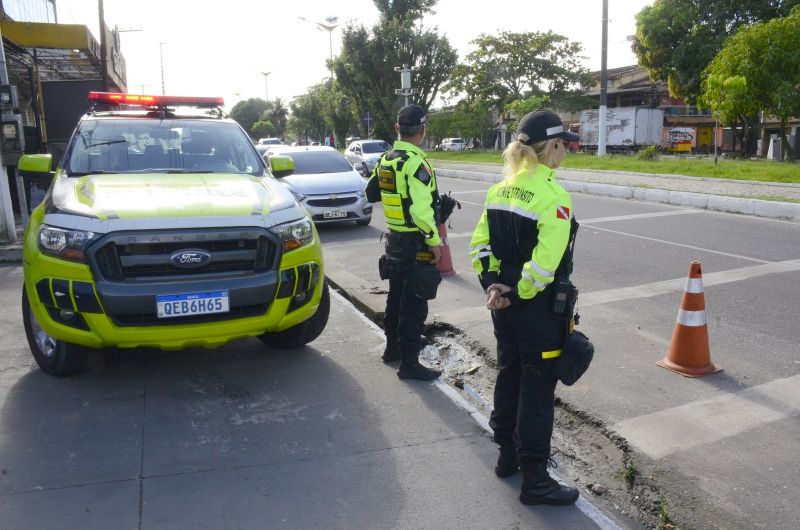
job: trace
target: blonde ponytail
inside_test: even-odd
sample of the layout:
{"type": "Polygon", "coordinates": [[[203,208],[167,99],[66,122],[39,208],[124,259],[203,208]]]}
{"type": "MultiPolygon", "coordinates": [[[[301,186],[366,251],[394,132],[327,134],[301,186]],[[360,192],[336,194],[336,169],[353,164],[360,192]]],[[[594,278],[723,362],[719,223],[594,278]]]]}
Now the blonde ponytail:
{"type": "Polygon", "coordinates": [[[519,132],[517,135],[518,140],[510,143],[503,152],[504,168],[504,176],[508,179],[512,179],[521,171],[525,169],[533,170],[539,162],[551,168],[553,164],[555,140],[548,140],[536,143],[530,146],[523,143],[529,139],[526,133],[519,132]]]}

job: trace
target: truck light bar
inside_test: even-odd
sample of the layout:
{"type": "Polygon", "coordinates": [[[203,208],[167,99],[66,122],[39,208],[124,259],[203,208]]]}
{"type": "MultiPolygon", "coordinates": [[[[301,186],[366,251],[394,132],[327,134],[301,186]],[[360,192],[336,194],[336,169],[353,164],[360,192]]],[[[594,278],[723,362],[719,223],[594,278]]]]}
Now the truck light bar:
{"type": "Polygon", "coordinates": [[[123,105],[149,107],[182,106],[205,107],[220,107],[224,105],[223,97],[167,96],[127,94],[123,93],[101,92],[91,91],[88,96],[90,102],[118,105],[123,105]]]}

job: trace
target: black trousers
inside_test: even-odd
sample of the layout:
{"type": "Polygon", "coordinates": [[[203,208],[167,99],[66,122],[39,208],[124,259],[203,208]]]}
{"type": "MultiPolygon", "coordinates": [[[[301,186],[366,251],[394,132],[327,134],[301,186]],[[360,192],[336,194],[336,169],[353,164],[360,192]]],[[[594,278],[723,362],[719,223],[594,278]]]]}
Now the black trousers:
{"type": "Polygon", "coordinates": [[[514,445],[521,464],[549,457],[554,418],[554,395],[557,379],[553,374],[554,359],[542,359],[542,352],[557,350],[562,347],[566,334],[565,321],[546,314],[532,302],[523,301],[506,309],[492,312],[495,336],[497,340],[498,373],[494,393],[494,408],[490,420],[495,442],[504,446],[514,445]]]}
{"type": "Polygon", "coordinates": [[[420,337],[424,329],[424,323],[428,313],[428,301],[413,294],[410,284],[413,267],[410,266],[404,269],[390,271],[389,288],[383,322],[387,341],[395,341],[399,346],[404,358],[418,356],[421,349],[420,337]]]}

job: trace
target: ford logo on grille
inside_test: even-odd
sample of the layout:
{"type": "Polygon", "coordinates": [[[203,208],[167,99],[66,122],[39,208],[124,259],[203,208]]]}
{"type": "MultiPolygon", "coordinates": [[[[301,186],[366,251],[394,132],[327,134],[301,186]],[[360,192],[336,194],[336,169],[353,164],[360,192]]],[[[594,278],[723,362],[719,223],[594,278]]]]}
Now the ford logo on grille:
{"type": "Polygon", "coordinates": [[[174,253],[170,256],[170,261],[174,267],[183,268],[198,268],[207,265],[211,260],[211,254],[205,251],[189,249],[190,250],[181,250],[174,253]]]}

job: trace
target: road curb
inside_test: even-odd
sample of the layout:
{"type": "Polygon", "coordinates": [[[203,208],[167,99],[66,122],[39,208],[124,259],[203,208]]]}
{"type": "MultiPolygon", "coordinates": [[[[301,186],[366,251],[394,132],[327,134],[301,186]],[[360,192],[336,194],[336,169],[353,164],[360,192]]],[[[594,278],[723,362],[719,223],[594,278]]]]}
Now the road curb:
{"type": "MultiPolygon", "coordinates": [[[[800,222],[800,203],[773,201],[659,189],[559,179],[563,187],[568,191],[594,195],[637,200],[679,206],[684,206],[722,212],[743,214],[767,218],[800,222]]],[[[439,176],[494,183],[502,180],[502,174],[442,168],[435,170],[439,176]]]]}

